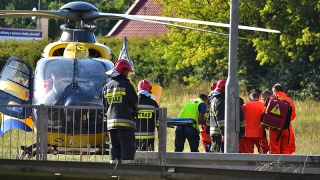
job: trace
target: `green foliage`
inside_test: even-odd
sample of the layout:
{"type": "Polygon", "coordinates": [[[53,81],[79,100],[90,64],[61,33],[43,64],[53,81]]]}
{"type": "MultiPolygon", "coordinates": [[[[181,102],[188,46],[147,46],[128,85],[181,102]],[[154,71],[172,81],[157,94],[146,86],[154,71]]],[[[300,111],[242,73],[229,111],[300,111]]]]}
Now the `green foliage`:
{"type": "Polygon", "coordinates": [[[7,40],[2,40],[4,41],[0,41],[0,47],[1,51],[0,56],[0,67],[2,68],[3,66],[6,62],[11,56],[16,56],[21,58],[29,63],[33,69],[34,69],[38,60],[40,59],[41,53],[44,48],[49,42],[49,40],[33,41],[27,41],[7,40]]]}
{"type": "Polygon", "coordinates": [[[260,16],[266,23],[267,27],[278,29],[282,31],[281,35],[268,34],[254,39],[253,42],[257,52],[257,59],[263,64],[267,64],[272,65],[274,69],[269,69],[277,80],[285,85],[289,89],[293,91],[292,94],[303,99],[307,97],[318,100],[319,98],[319,74],[318,76],[320,61],[318,48],[319,50],[319,27],[318,25],[320,12],[319,9],[320,3],[316,0],[307,0],[297,1],[287,0],[277,1],[267,0],[260,12],[260,16]]]}

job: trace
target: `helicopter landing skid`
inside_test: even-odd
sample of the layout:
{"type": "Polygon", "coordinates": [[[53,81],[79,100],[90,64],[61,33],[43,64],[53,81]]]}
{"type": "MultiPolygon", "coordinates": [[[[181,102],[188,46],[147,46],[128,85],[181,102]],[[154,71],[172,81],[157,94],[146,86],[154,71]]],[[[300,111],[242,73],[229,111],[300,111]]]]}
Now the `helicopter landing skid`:
{"type": "Polygon", "coordinates": [[[50,151],[49,149],[48,154],[52,154],[55,155],[59,154],[74,155],[81,155],[79,154],[85,155],[83,154],[92,155],[109,155],[109,146],[110,145],[106,144],[101,147],[76,147],[78,148],[70,147],[55,147],[53,146],[49,147],[50,151]]]}
{"type": "Polygon", "coordinates": [[[32,151],[34,150],[32,149],[36,147],[36,143],[32,144],[28,146],[21,146],[22,152],[19,157],[16,158],[18,159],[27,160],[32,158],[32,157],[36,156],[36,151],[32,151]]]}
{"type": "MultiPolygon", "coordinates": [[[[96,155],[109,155],[109,144],[103,144],[102,147],[90,147],[86,148],[86,147],[81,148],[63,147],[53,146],[49,144],[48,147],[47,154],[58,155],[58,154],[75,155],[85,154],[96,155]]],[[[22,152],[21,152],[20,156],[17,157],[17,159],[28,160],[36,156],[36,151],[32,150],[35,148],[36,148],[36,143],[35,143],[28,146],[21,146],[21,148],[22,152]]]]}

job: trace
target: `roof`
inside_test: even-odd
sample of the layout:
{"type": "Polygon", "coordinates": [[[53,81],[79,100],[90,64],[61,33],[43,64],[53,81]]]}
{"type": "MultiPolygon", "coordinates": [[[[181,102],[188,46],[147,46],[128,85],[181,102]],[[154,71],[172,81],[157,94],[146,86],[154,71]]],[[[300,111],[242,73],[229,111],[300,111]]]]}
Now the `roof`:
{"type": "MultiPolygon", "coordinates": [[[[137,36],[148,37],[154,35],[160,35],[168,32],[168,30],[164,25],[149,23],[141,22],[126,20],[119,20],[118,22],[113,28],[106,36],[127,37],[137,36]]],[[[155,0],[136,0],[132,5],[127,11],[125,14],[136,15],[144,15],[161,16],[160,10],[161,8],[161,4],[157,4],[156,5],[155,0]]]]}

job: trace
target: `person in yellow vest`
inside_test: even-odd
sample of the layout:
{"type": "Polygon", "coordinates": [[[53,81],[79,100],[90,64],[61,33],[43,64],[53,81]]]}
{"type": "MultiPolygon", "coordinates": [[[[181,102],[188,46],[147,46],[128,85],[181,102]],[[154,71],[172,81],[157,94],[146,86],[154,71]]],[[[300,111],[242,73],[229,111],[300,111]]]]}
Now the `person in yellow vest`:
{"type": "Polygon", "coordinates": [[[157,103],[154,99],[151,98],[151,92],[152,86],[150,82],[148,80],[144,79],[139,82],[138,87],[139,104],[138,107],[142,109],[139,109],[138,115],[135,119],[136,124],[137,128],[135,132],[135,135],[137,150],[144,151],[154,151],[155,129],[156,125],[155,123],[159,116],[159,113],[156,113],[156,111],[151,109],[143,109],[144,108],[157,108],[159,107],[157,103]]]}
{"type": "Polygon", "coordinates": [[[198,148],[199,146],[199,142],[200,138],[199,133],[200,132],[199,128],[199,124],[206,125],[206,120],[205,122],[204,116],[206,112],[207,104],[206,106],[207,100],[207,95],[203,94],[199,94],[198,98],[188,101],[184,106],[181,112],[179,113],[178,118],[188,118],[193,119],[195,123],[191,126],[178,126],[176,127],[175,136],[175,152],[183,152],[184,148],[184,144],[186,139],[188,140],[191,152],[199,152],[198,148]]]}

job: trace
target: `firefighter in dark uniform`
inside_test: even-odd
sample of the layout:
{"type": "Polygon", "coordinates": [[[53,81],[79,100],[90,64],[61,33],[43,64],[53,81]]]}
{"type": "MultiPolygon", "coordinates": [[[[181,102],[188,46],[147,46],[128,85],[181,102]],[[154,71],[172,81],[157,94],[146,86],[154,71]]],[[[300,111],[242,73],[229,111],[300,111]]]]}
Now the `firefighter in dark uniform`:
{"type": "Polygon", "coordinates": [[[150,94],[151,92],[152,87],[151,83],[147,80],[144,79],[139,82],[138,87],[139,106],[138,117],[135,118],[137,128],[135,134],[136,144],[137,150],[144,151],[153,151],[154,149],[155,131],[155,122],[157,118],[158,120],[159,114],[160,113],[156,113],[155,110],[149,109],[143,109],[144,107],[147,108],[157,108],[159,107],[157,103],[154,99],[152,99],[150,94]]]}
{"type": "Polygon", "coordinates": [[[218,90],[217,92],[216,89],[216,88],[218,81],[216,81],[212,83],[210,87],[211,91],[208,96],[208,120],[209,126],[207,129],[207,133],[210,134],[211,140],[210,144],[211,144],[210,148],[210,152],[219,153],[219,152],[223,152],[223,145],[221,141],[222,137],[221,138],[221,133],[220,129],[217,124],[215,120],[214,113],[215,112],[211,110],[215,107],[213,107],[212,102],[213,98],[219,94],[218,90]]]}
{"type": "MultiPolygon", "coordinates": [[[[224,140],[225,118],[225,91],[226,81],[228,81],[224,78],[221,78],[217,83],[216,88],[213,93],[209,95],[211,99],[210,102],[210,135],[212,140],[211,151],[211,152],[222,153],[224,152],[224,140]]],[[[242,138],[244,134],[245,122],[244,123],[243,113],[240,106],[240,110],[239,108],[240,114],[240,131],[239,138],[242,138]]],[[[240,144],[239,142],[239,152],[241,151],[240,144]]],[[[241,105],[241,100],[240,98],[239,102],[241,105]]]]}
{"type": "Polygon", "coordinates": [[[136,111],[138,104],[138,97],[135,90],[133,86],[127,78],[128,74],[133,70],[130,64],[127,60],[118,60],[113,70],[106,72],[108,76],[112,77],[112,81],[108,82],[103,89],[103,104],[107,109],[107,127],[110,134],[110,163],[113,164],[121,163],[122,164],[130,164],[134,163],[134,158],[136,150],[135,141],[135,135],[136,125],[134,119],[134,115],[136,111]]]}

